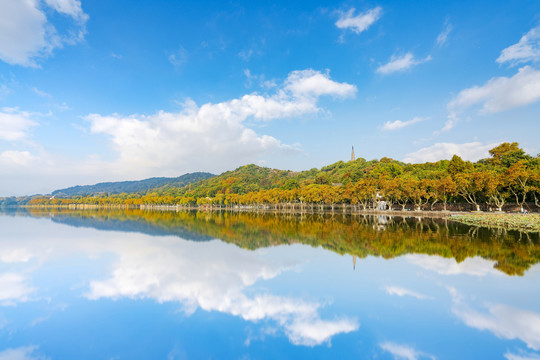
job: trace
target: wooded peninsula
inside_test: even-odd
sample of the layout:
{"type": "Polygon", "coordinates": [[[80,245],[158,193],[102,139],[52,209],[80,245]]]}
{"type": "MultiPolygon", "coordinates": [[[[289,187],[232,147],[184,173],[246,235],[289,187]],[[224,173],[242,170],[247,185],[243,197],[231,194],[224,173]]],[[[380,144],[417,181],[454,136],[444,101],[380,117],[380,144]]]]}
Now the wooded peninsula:
{"type": "Polygon", "coordinates": [[[21,198],[3,198],[4,206],[12,203],[22,205],[82,205],[113,206],[172,205],[188,207],[229,209],[241,207],[249,208],[290,209],[318,208],[322,209],[351,208],[358,210],[380,209],[401,210],[418,210],[515,211],[526,212],[537,211],[540,207],[540,155],[532,156],[525,153],[516,142],[501,144],[489,151],[490,157],[476,162],[465,161],[455,154],[452,159],[418,164],[408,164],[385,157],[378,160],[367,160],[360,158],[346,162],[340,161],[324,167],[300,172],[287,171],[249,165],[214,176],[209,174],[190,177],[193,181],[167,183],[145,191],[127,192],[118,187],[116,192],[97,192],[75,195],[66,195],[57,190],[54,194],[21,198]]]}

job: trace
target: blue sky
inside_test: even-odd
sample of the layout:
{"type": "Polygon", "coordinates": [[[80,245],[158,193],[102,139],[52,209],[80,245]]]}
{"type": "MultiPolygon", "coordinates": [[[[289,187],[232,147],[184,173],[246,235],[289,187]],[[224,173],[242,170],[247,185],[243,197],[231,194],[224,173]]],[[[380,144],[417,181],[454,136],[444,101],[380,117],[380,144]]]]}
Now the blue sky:
{"type": "Polygon", "coordinates": [[[432,161],[458,154],[471,161],[487,156],[487,150],[504,141],[517,141],[531,155],[540,152],[538,137],[540,106],[540,3],[536,1],[320,1],[288,2],[156,1],[0,0],[0,195],[47,193],[61,187],[105,181],[139,179],[155,176],[175,176],[194,171],[222,172],[249,163],[284,169],[302,170],[348,159],[353,144],[357,155],[369,159],[387,156],[409,162],[432,161]]]}

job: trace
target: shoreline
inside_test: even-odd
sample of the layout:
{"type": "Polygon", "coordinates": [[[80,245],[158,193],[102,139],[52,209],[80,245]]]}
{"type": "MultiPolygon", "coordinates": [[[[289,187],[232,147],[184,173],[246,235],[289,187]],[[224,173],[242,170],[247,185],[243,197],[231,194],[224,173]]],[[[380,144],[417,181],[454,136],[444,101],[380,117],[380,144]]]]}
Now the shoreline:
{"type": "Polygon", "coordinates": [[[512,230],[516,230],[522,232],[529,232],[540,233],[540,214],[534,213],[535,214],[495,213],[474,213],[470,214],[457,214],[451,217],[451,220],[465,224],[475,226],[501,229],[512,230]]]}
{"type": "Polygon", "coordinates": [[[70,204],[66,205],[23,205],[18,207],[22,208],[65,209],[81,210],[116,209],[136,209],[154,211],[169,211],[173,212],[188,211],[215,212],[225,212],[271,213],[288,214],[338,214],[361,215],[380,215],[410,217],[428,217],[445,218],[456,215],[463,214],[469,214],[469,212],[459,211],[416,210],[379,210],[355,208],[351,206],[337,206],[332,210],[330,206],[308,205],[301,207],[297,206],[293,207],[251,206],[200,206],[178,205],[155,205],[151,204],[145,205],[105,205],[83,204],[70,204]]]}

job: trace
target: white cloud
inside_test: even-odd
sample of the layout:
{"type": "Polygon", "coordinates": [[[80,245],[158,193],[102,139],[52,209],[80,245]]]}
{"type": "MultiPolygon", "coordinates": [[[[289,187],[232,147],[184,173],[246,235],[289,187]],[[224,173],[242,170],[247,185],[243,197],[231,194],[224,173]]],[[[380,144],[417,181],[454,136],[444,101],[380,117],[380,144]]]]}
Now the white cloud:
{"type": "Polygon", "coordinates": [[[41,97],[52,99],[53,97],[52,95],[35,87],[32,87],[31,90],[37,95],[41,97]]]}
{"type": "Polygon", "coordinates": [[[517,74],[510,78],[504,77],[498,77],[490,79],[484,86],[475,86],[461,91],[447,106],[451,112],[455,112],[460,111],[478,104],[482,104],[482,111],[490,113],[494,113],[520,106],[524,106],[540,100],[540,71],[536,70],[529,66],[525,66],[519,70],[517,74]]]}
{"type": "Polygon", "coordinates": [[[532,29],[519,40],[519,42],[504,49],[496,61],[499,63],[509,62],[513,65],[528,62],[536,62],[540,60],[540,26],[532,29]]]}
{"type": "Polygon", "coordinates": [[[27,137],[30,128],[37,125],[36,121],[31,120],[31,114],[27,112],[21,111],[15,108],[2,108],[0,112],[0,140],[16,141],[21,140],[27,137]]]}
{"type": "Polygon", "coordinates": [[[377,68],[376,72],[385,75],[390,74],[396,72],[403,71],[412,67],[423,63],[431,60],[431,56],[428,56],[424,59],[416,60],[411,52],[409,52],[402,56],[393,55],[388,63],[380,66],[377,68]]]}
{"type": "Polygon", "coordinates": [[[519,339],[525,343],[534,350],[540,350],[540,314],[500,304],[488,305],[488,313],[484,313],[470,309],[457,307],[453,309],[454,314],[460,318],[467,326],[480,330],[488,330],[498,337],[508,339],[519,339]]]}
{"type": "Polygon", "coordinates": [[[436,357],[426,353],[417,350],[411,347],[406,345],[402,345],[390,342],[385,342],[378,345],[383,350],[390,353],[395,359],[415,360],[423,358],[436,359],[436,357]]]}
{"type": "Polygon", "coordinates": [[[174,67],[178,69],[179,68],[187,62],[188,58],[188,54],[184,47],[180,45],[178,49],[175,53],[169,55],[168,59],[169,61],[174,67]]]}
{"type": "Polygon", "coordinates": [[[11,263],[17,263],[21,262],[24,263],[29,261],[32,257],[31,253],[28,249],[24,248],[14,247],[16,248],[10,249],[2,248],[0,254],[0,261],[10,264],[11,263]]]}
{"type": "Polygon", "coordinates": [[[441,33],[438,36],[436,40],[436,44],[439,46],[443,46],[447,41],[450,33],[453,29],[453,28],[452,24],[447,21],[445,23],[445,27],[441,33]]]}
{"type": "Polygon", "coordinates": [[[413,119],[406,121],[397,120],[392,122],[388,121],[383,126],[383,130],[388,131],[390,131],[400,129],[405,127],[425,120],[429,118],[423,117],[414,117],[413,119]]]}
{"type": "Polygon", "coordinates": [[[39,159],[27,151],[22,151],[8,150],[0,153],[0,161],[7,164],[11,164],[23,166],[27,166],[33,162],[33,161],[39,159]]]}
{"type": "Polygon", "coordinates": [[[24,346],[26,347],[10,348],[0,351],[0,360],[44,360],[47,358],[40,356],[36,355],[35,352],[37,350],[37,346],[24,346]]]}
{"type": "Polygon", "coordinates": [[[358,15],[354,16],[355,9],[353,8],[346,12],[342,12],[340,17],[335,24],[338,28],[343,29],[349,28],[356,33],[360,33],[366,30],[376,21],[381,17],[382,11],[382,7],[376,7],[363,13],[359,13],[358,15]]]}
{"type": "MultiPolygon", "coordinates": [[[[487,313],[472,309],[463,301],[464,297],[454,288],[449,286],[447,289],[451,295],[452,303],[452,312],[462,321],[468,326],[480,330],[488,330],[498,337],[508,339],[518,339],[522,341],[530,348],[537,351],[540,350],[540,314],[532,311],[525,310],[502,304],[491,304],[487,305],[487,313]]],[[[519,357],[516,355],[507,353],[505,356],[509,359],[527,359],[527,357],[519,357]]]]}
{"type": "Polygon", "coordinates": [[[255,84],[262,88],[269,89],[276,87],[277,85],[276,81],[274,79],[268,80],[265,78],[264,74],[258,75],[252,74],[250,70],[248,69],[244,69],[244,76],[245,74],[247,81],[245,86],[250,87],[255,84]]]}
{"type": "Polygon", "coordinates": [[[31,141],[31,130],[37,123],[33,119],[43,115],[9,108],[0,109],[0,140],[20,141],[15,148],[0,149],[0,171],[3,175],[0,182],[0,194],[5,196],[44,193],[63,187],[107,181],[126,180],[126,173],[132,179],[141,179],[154,176],[177,176],[186,172],[205,171],[217,173],[250,163],[268,164],[275,160],[298,155],[301,150],[299,144],[287,145],[272,136],[263,133],[264,129],[258,122],[282,118],[313,116],[325,111],[319,107],[319,100],[323,95],[342,98],[355,95],[356,87],[350,84],[333,81],[328,74],[310,70],[292,72],[286,80],[266,93],[252,93],[222,103],[209,103],[199,106],[189,100],[184,103],[181,112],[160,112],[148,115],[113,115],[90,114],[86,118],[90,134],[104,136],[113,151],[107,159],[93,153],[82,159],[75,159],[69,154],[52,153],[31,141]],[[41,179],[35,182],[36,175],[41,179]]]}
{"type": "Polygon", "coordinates": [[[495,261],[489,261],[479,257],[468,258],[459,263],[454,258],[445,258],[437,256],[432,256],[419,254],[405,255],[408,262],[419,266],[427,270],[434,271],[442,275],[471,275],[481,277],[488,275],[501,275],[498,271],[494,269],[495,261]]]}
{"type": "Polygon", "coordinates": [[[490,79],[484,86],[476,86],[462,90],[458,95],[447,104],[447,108],[449,112],[448,118],[442,131],[447,131],[454,127],[459,121],[459,114],[467,109],[478,105],[482,106],[481,113],[495,113],[514,108],[528,105],[540,100],[540,71],[528,66],[524,66],[512,77],[497,77],[490,79]]]}
{"type": "Polygon", "coordinates": [[[45,14],[40,8],[41,3],[37,0],[28,0],[12,1],[2,0],[0,4],[0,59],[11,65],[37,66],[36,59],[42,58],[51,54],[54,48],[61,47],[63,43],[73,43],[82,39],[85,33],[84,24],[87,18],[80,6],[80,1],[74,0],[47,0],[46,3],[58,12],[68,15],[76,20],[79,32],[76,38],[68,37],[59,35],[53,25],[49,23],[45,14]]]}
{"type": "Polygon", "coordinates": [[[290,325],[287,325],[286,330],[290,340],[295,345],[313,346],[324,343],[328,343],[333,336],[342,333],[347,333],[358,330],[359,326],[355,320],[349,319],[345,319],[329,321],[317,319],[310,319],[293,321],[290,325]]]}
{"type": "Polygon", "coordinates": [[[534,353],[530,353],[522,351],[518,354],[516,354],[508,352],[504,354],[504,355],[507,360],[540,360],[540,355],[534,353]]]}
{"type": "Polygon", "coordinates": [[[386,286],[385,289],[386,293],[390,295],[396,295],[401,297],[404,296],[410,296],[420,300],[428,299],[428,297],[424,295],[410,290],[405,288],[394,286],[386,286]]]}
{"type": "Polygon", "coordinates": [[[206,169],[223,170],[257,160],[258,156],[267,155],[273,152],[285,153],[296,152],[294,148],[283,144],[276,138],[266,135],[258,135],[255,131],[244,124],[247,119],[260,120],[269,120],[296,117],[319,112],[317,104],[319,97],[326,95],[337,97],[353,96],[357,87],[346,83],[339,83],[330,79],[329,75],[312,70],[291,72],[281,88],[273,95],[260,95],[256,93],[245,95],[240,98],[215,104],[209,103],[199,107],[192,101],[187,101],[181,113],[171,113],[162,111],[150,116],[139,115],[123,116],[116,114],[105,116],[90,113],[86,118],[90,123],[91,133],[104,134],[110,137],[113,147],[119,154],[118,160],[109,166],[111,171],[123,172],[127,171],[143,176],[167,171],[172,174],[182,172],[206,169]]]}
{"type": "Polygon", "coordinates": [[[242,50],[242,51],[238,53],[238,56],[242,58],[245,61],[249,61],[249,60],[252,56],[254,54],[254,50],[252,49],[248,49],[250,50],[242,50]]]}
{"type": "Polygon", "coordinates": [[[403,161],[409,163],[414,163],[435,162],[442,159],[451,159],[453,155],[457,155],[461,157],[465,160],[476,161],[480,159],[489,157],[489,150],[498,145],[498,143],[484,144],[480,142],[471,142],[462,144],[450,143],[437,143],[431,146],[422,148],[418,151],[406,154],[403,161]]]}
{"type": "Polygon", "coordinates": [[[22,275],[14,273],[4,273],[0,275],[0,305],[13,305],[19,302],[24,302],[28,300],[28,296],[35,290],[26,284],[26,279],[22,275]]]}
{"type": "Polygon", "coordinates": [[[58,39],[55,38],[55,31],[51,28],[47,26],[47,20],[45,14],[38,8],[38,0],[12,1],[5,1],[0,1],[0,59],[10,64],[15,64],[27,66],[36,66],[30,58],[50,53],[54,47],[58,45],[58,39]]]}
{"type": "Polygon", "coordinates": [[[82,22],[86,22],[88,19],[88,15],[83,12],[81,5],[81,1],[77,0],[45,0],[48,6],[52,8],[58,12],[69,16],[73,18],[82,22]]]}
{"type": "Polygon", "coordinates": [[[290,91],[293,97],[298,98],[308,97],[317,98],[324,95],[329,95],[337,97],[349,97],[354,96],[357,90],[355,85],[344,83],[339,83],[331,80],[328,73],[323,73],[313,70],[304,70],[302,71],[294,71],[290,73],[285,83],[285,90],[290,91]]]}

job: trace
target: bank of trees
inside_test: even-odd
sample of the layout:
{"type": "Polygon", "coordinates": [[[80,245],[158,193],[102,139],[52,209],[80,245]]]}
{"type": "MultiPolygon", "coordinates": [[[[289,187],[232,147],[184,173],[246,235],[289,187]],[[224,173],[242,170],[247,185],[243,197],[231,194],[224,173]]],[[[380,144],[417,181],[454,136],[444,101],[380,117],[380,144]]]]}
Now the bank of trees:
{"type": "Polygon", "coordinates": [[[375,208],[380,201],[385,201],[389,207],[399,209],[432,209],[437,203],[445,210],[448,203],[468,203],[475,210],[485,209],[500,210],[506,203],[513,203],[523,210],[526,203],[531,201],[540,206],[540,157],[526,154],[517,143],[504,143],[490,150],[490,157],[476,162],[463,161],[457,154],[450,160],[419,164],[407,164],[387,158],[368,161],[362,158],[347,162],[340,161],[322,168],[300,172],[284,171],[248,165],[212,178],[182,187],[167,186],[153,189],[144,193],[129,193],[94,196],[77,196],[66,198],[36,197],[28,204],[47,204],[54,205],[77,204],[114,205],[141,205],[150,204],[206,206],[217,205],[227,207],[251,205],[295,206],[322,206],[333,207],[339,204],[348,204],[362,209],[375,208]]]}

